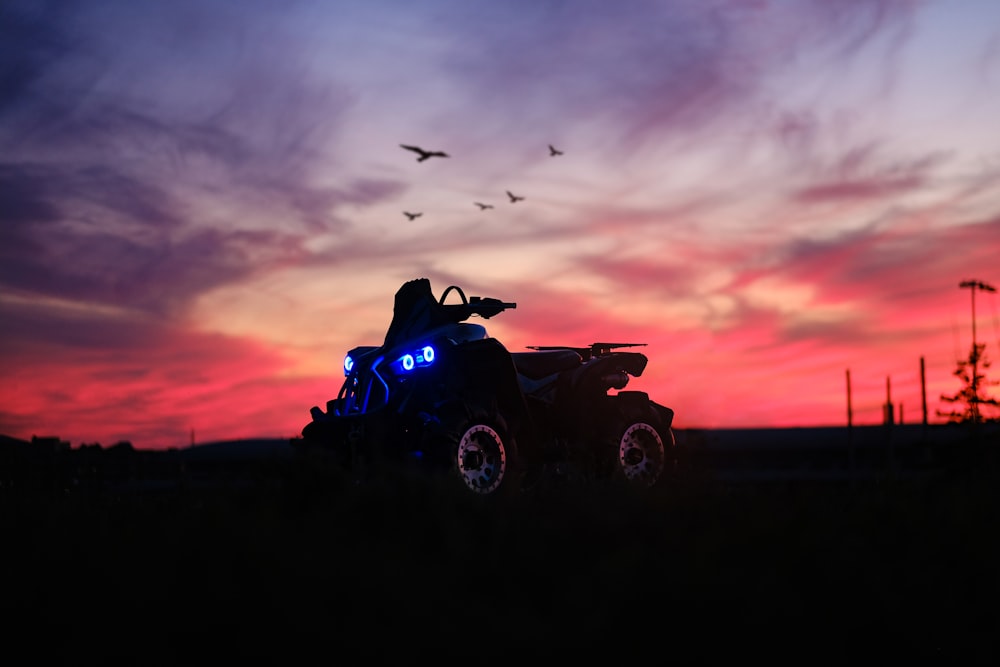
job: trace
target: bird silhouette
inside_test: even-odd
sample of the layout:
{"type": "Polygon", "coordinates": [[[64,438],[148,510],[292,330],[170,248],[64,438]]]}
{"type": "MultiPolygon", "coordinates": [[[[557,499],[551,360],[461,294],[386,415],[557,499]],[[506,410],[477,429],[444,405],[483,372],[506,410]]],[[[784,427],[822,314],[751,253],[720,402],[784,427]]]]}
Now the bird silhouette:
{"type": "Polygon", "coordinates": [[[486,204],[478,202],[474,202],[474,204],[480,208],[480,210],[492,209],[495,206],[488,204],[486,204]]]}
{"type": "Polygon", "coordinates": [[[399,144],[403,148],[412,151],[418,154],[417,162],[421,162],[426,160],[431,157],[450,157],[447,153],[440,151],[428,151],[416,146],[399,144]]]}
{"type": "Polygon", "coordinates": [[[411,221],[418,217],[422,216],[422,212],[413,213],[405,211],[404,210],[404,215],[408,217],[411,221]]]}
{"type": "Polygon", "coordinates": [[[557,149],[550,144],[549,143],[548,147],[550,151],[550,156],[554,156],[563,155],[563,151],[557,149]]]}
{"type": "Polygon", "coordinates": [[[506,193],[510,199],[511,203],[516,203],[517,201],[521,201],[525,199],[523,196],[517,196],[512,193],[508,190],[506,193]]]}

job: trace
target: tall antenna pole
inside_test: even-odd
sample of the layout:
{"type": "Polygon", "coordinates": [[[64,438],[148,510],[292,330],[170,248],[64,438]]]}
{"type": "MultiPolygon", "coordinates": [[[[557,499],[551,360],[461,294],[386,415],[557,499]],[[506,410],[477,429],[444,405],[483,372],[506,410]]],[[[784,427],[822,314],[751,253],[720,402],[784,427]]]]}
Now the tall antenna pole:
{"type": "Polygon", "coordinates": [[[979,280],[965,280],[960,283],[960,288],[970,288],[971,296],[973,346],[971,360],[973,365],[971,386],[973,395],[971,407],[974,424],[979,422],[979,410],[978,405],[979,401],[978,388],[978,362],[979,356],[976,336],[975,293],[977,288],[983,291],[990,292],[996,292],[996,288],[979,280]]]}

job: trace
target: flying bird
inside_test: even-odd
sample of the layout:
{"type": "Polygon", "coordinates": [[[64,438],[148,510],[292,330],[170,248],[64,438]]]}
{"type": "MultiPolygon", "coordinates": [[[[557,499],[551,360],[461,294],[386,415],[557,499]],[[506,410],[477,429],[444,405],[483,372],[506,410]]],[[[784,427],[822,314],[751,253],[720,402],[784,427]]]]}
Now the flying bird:
{"type": "Polygon", "coordinates": [[[549,143],[548,147],[550,151],[550,156],[554,156],[563,155],[563,151],[557,149],[550,144],[549,143]]]}
{"type": "Polygon", "coordinates": [[[421,162],[426,160],[431,157],[450,157],[447,153],[440,151],[428,151],[416,146],[399,144],[403,148],[415,152],[419,155],[416,162],[421,162]]]}
{"type": "Polygon", "coordinates": [[[516,203],[517,201],[521,201],[525,199],[523,196],[517,196],[512,193],[508,190],[506,193],[510,199],[511,203],[516,203]]]}
{"type": "Polygon", "coordinates": [[[411,221],[418,217],[422,216],[422,212],[413,213],[405,211],[404,210],[404,215],[408,217],[411,221]]]}
{"type": "Polygon", "coordinates": [[[474,204],[480,208],[480,210],[492,209],[495,206],[488,204],[486,204],[478,202],[474,202],[474,204]]]}

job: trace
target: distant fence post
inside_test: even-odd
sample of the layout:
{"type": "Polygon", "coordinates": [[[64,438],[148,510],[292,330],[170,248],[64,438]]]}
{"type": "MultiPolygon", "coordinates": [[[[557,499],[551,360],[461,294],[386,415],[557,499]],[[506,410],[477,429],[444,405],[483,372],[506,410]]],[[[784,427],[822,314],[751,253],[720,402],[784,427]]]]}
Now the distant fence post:
{"type": "Polygon", "coordinates": [[[891,388],[890,377],[886,376],[885,429],[887,458],[887,466],[891,472],[895,468],[893,438],[894,408],[891,398],[891,388]]]}
{"type": "Polygon", "coordinates": [[[920,376],[921,388],[922,410],[922,424],[925,428],[928,423],[928,415],[926,391],[925,366],[925,361],[923,355],[920,358],[920,376]]]}
{"type": "Polygon", "coordinates": [[[924,461],[929,463],[931,460],[930,446],[928,442],[928,414],[926,390],[925,360],[923,356],[920,357],[920,378],[921,392],[922,424],[920,434],[920,439],[924,461]]]}
{"type": "Polygon", "coordinates": [[[850,369],[846,369],[846,381],[847,403],[847,426],[852,427],[852,418],[851,385],[850,369]]]}
{"type": "Polygon", "coordinates": [[[887,426],[891,426],[894,422],[894,407],[891,398],[891,390],[890,377],[886,376],[886,401],[883,410],[883,414],[884,424],[887,426]]]}
{"type": "Polygon", "coordinates": [[[848,450],[848,461],[849,469],[853,474],[855,467],[855,457],[853,437],[853,420],[850,370],[846,369],[846,376],[847,410],[848,450]]]}

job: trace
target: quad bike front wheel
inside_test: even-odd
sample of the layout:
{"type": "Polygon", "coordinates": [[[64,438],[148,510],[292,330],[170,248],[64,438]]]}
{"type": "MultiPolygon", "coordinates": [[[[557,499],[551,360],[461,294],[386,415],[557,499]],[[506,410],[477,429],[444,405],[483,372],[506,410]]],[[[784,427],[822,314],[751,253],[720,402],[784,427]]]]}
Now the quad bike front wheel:
{"type": "Polygon", "coordinates": [[[498,412],[466,404],[447,417],[449,442],[448,448],[452,475],[460,480],[464,488],[478,495],[486,496],[503,494],[514,490],[517,485],[518,462],[516,445],[508,430],[506,422],[498,412]]]}
{"type": "Polygon", "coordinates": [[[496,492],[505,483],[508,470],[508,458],[507,447],[501,434],[490,425],[483,423],[473,423],[464,432],[457,445],[456,452],[456,469],[465,486],[475,493],[488,494],[496,492]]]}

